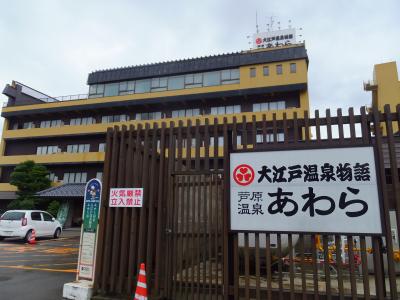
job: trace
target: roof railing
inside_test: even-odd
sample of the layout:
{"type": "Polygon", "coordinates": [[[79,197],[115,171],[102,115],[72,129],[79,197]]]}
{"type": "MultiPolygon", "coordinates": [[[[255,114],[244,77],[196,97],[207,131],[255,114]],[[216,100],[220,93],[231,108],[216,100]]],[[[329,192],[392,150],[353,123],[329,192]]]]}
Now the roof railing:
{"type": "Polygon", "coordinates": [[[75,95],[59,96],[55,97],[39,98],[39,100],[46,102],[51,102],[64,101],[68,101],[83,100],[88,99],[88,94],[73,94],[75,95]]]}

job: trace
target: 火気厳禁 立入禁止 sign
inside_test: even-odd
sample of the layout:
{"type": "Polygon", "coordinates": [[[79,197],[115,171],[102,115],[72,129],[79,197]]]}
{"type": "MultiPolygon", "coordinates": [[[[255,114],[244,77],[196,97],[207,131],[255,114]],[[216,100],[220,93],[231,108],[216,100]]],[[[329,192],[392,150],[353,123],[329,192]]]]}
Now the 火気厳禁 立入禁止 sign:
{"type": "Polygon", "coordinates": [[[109,201],[109,206],[112,207],[142,207],[143,205],[143,188],[111,188],[110,190],[109,201]]]}
{"type": "Polygon", "coordinates": [[[231,230],[244,231],[318,232],[339,233],[382,234],[378,189],[375,165],[374,152],[372,147],[353,147],[345,148],[253,152],[231,153],[230,158],[230,206],[231,230]]]}

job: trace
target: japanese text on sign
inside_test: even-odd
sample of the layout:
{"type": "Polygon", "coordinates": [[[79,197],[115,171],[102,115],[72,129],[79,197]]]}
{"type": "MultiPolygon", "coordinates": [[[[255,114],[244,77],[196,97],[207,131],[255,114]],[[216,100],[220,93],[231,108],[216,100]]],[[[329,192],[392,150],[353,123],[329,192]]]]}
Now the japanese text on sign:
{"type": "Polygon", "coordinates": [[[294,44],[296,43],[296,33],[294,28],[289,28],[291,29],[286,29],[270,31],[257,33],[253,35],[253,48],[270,48],[284,46],[294,44]]]}
{"type": "Polygon", "coordinates": [[[83,278],[92,281],[94,273],[96,253],[97,231],[100,212],[101,192],[102,187],[101,182],[97,179],[90,179],[85,186],[85,193],[84,200],[82,233],[80,243],[78,274],[79,279],[83,278]]]}
{"type": "Polygon", "coordinates": [[[109,205],[111,207],[142,207],[143,203],[143,188],[111,188],[110,190],[109,205]]]}
{"type": "Polygon", "coordinates": [[[284,231],[338,232],[369,233],[381,233],[380,214],[373,149],[369,147],[358,147],[356,148],[346,148],[280,151],[272,152],[240,153],[231,154],[231,230],[284,231]]]}

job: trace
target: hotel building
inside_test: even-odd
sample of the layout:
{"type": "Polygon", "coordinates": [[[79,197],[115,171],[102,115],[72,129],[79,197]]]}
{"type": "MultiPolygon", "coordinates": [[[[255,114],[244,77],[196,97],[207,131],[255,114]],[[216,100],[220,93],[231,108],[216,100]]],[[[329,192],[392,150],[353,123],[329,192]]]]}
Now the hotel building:
{"type": "MultiPolygon", "coordinates": [[[[4,210],[9,202],[15,198],[16,187],[9,184],[10,175],[17,164],[30,159],[44,165],[50,170],[50,177],[55,185],[82,183],[93,177],[101,178],[102,174],[105,149],[105,134],[108,127],[118,125],[166,123],[199,119],[203,123],[206,117],[221,123],[226,116],[231,123],[234,115],[240,123],[243,116],[250,118],[255,114],[257,121],[264,117],[272,119],[273,114],[280,120],[285,112],[289,118],[295,111],[299,116],[309,109],[307,82],[308,58],[305,45],[300,44],[258,49],[233,53],[97,71],[88,74],[88,94],[59,97],[52,97],[16,81],[6,86],[3,93],[7,98],[1,116],[5,118],[0,151],[0,208],[4,210]]],[[[283,133],[278,133],[278,139],[283,138],[283,133]]]]}

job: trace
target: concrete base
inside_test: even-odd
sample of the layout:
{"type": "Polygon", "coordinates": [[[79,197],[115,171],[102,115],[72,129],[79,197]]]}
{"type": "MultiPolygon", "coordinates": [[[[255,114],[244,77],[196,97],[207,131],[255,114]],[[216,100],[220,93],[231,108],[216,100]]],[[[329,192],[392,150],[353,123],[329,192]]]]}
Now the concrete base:
{"type": "Polygon", "coordinates": [[[75,281],[77,282],[73,282],[64,284],[63,291],[63,298],[69,299],[80,300],[90,300],[93,294],[93,287],[91,283],[87,281],[75,281]]]}

